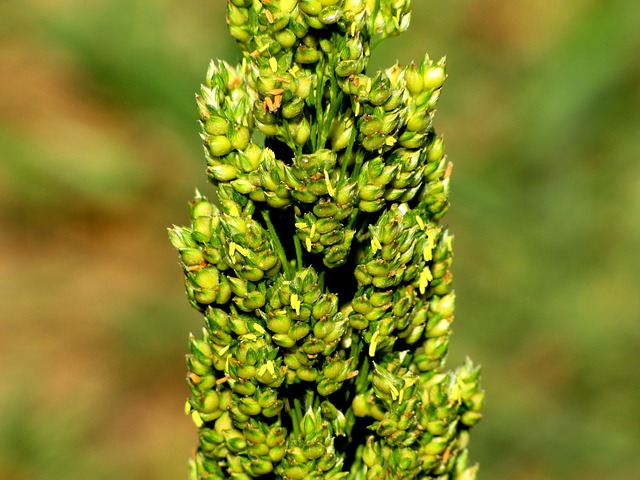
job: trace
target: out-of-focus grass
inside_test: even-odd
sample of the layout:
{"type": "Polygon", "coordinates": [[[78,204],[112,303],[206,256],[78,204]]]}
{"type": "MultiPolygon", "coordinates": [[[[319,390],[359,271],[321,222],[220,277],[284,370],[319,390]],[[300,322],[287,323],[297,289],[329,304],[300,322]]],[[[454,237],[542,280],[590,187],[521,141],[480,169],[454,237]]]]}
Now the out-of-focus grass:
{"type": "MultiPolygon", "coordinates": [[[[185,221],[187,200],[196,186],[206,191],[193,97],[211,56],[235,60],[238,54],[224,32],[223,2],[201,0],[188,3],[165,0],[23,1],[7,0],[0,4],[0,295],[0,478],[39,480],[93,478],[169,479],[186,477],[185,460],[195,442],[195,429],[181,412],[185,394],[183,358],[188,332],[200,328],[182,293],[176,257],[165,237],[165,226],[185,221]]],[[[415,2],[411,32],[381,45],[374,58],[374,66],[420,59],[426,50],[435,58],[447,54],[449,77],[435,122],[447,139],[449,157],[455,162],[451,210],[447,218],[456,236],[457,325],[449,363],[453,366],[467,354],[483,366],[487,396],[486,417],[472,436],[472,457],[481,462],[481,479],[628,479],[637,476],[640,414],[640,378],[635,365],[640,337],[640,253],[640,62],[640,10],[635,0],[530,2],[452,0],[448,2],[415,2]]]]}

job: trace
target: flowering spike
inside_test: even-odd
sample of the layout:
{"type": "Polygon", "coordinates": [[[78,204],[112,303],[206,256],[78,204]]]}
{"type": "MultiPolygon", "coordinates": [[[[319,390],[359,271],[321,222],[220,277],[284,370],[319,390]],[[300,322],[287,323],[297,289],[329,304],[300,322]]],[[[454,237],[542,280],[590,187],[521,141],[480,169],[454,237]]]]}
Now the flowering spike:
{"type": "Polygon", "coordinates": [[[444,367],[454,316],[455,295],[452,288],[452,236],[439,223],[447,209],[452,164],[445,155],[443,138],[433,128],[435,108],[447,76],[444,58],[434,63],[428,56],[405,67],[398,64],[371,73],[367,69],[372,49],[380,40],[405,32],[411,19],[410,0],[227,0],[228,30],[243,52],[238,66],[212,60],[196,100],[208,178],[216,189],[214,202],[198,191],[189,207],[190,225],[168,229],[171,242],[178,251],[189,301],[205,318],[203,334],[189,337],[188,376],[190,395],[184,408],[199,430],[199,446],[190,465],[191,480],[235,478],[419,479],[472,480],[478,468],[468,463],[468,430],[481,419],[484,394],[479,385],[479,369],[469,361],[451,372],[444,367]]]}

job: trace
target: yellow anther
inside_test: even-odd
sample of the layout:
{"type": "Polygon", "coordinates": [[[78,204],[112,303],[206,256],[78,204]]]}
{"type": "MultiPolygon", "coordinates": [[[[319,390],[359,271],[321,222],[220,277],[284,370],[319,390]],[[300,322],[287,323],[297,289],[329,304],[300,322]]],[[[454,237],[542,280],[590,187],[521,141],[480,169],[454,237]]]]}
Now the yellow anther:
{"type": "Polygon", "coordinates": [[[249,255],[249,251],[247,250],[243,247],[239,245],[234,242],[231,242],[229,246],[230,250],[230,257],[231,255],[232,257],[235,252],[236,251],[245,257],[249,255]]]}
{"type": "Polygon", "coordinates": [[[218,353],[218,355],[222,357],[222,356],[226,354],[230,347],[230,345],[227,345],[221,349],[218,353]]]}
{"type": "Polygon", "coordinates": [[[268,22],[271,24],[275,23],[274,22],[274,18],[273,15],[270,10],[265,10],[266,17],[268,22]]]}
{"type": "Polygon", "coordinates": [[[434,245],[435,241],[435,237],[437,233],[437,229],[432,227],[427,230],[427,236],[429,241],[431,245],[434,245]]]}
{"type": "Polygon", "coordinates": [[[188,415],[191,413],[191,405],[188,400],[185,403],[184,408],[185,414],[188,415]]]}
{"type": "Polygon", "coordinates": [[[413,377],[408,378],[410,379],[405,379],[404,382],[404,386],[401,388],[399,398],[399,403],[402,403],[405,391],[415,384],[417,380],[413,377]]]}
{"type": "Polygon", "coordinates": [[[423,256],[425,261],[427,262],[431,260],[432,258],[432,246],[428,243],[427,243],[424,248],[423,251],[423,256]]]}
{"type": "Polygon", "coordinates": [[[374,255],[377,251],[382,249],[382,246],[379,240],[376,236],[373,236],[371,242],[371,246],[372,252],[374,255]]]}
{"type": "Polygon", "coordinates": [[[289,71],[294,78],[295,78],[298,71],[299,71],[299,67],[298,65],[294,65],[289,71]]]}
{"type": "Polygon", "coordinates": [[[461,396],[461,391],[459,386],[457,382],[456,382],[451,385],[450,390],[450,395],[454,400],[455,402],[460,403],[462,397],[461,396]]]}
{"type": "Polygon", "coordinates": [[[379,335],[379,331],[377,331],[373,334],[369,347],[369,351],[368,349],[369,356],[373,357],[375,354],[377,346],[377,339],[379,335]]]}
{"type": "Polygon", "coordinates": [[[266,333],[265,329],[258,323],[256,321],[253,325],[254,329],[261,334],[265,334],[266,333]]]}
{"type": "Polygon", "coordinates": [[[249,341],[253,341],[257,340],[257,336],[256,335],[251,333],[249,333],[241,335],[241,339],[244,340],[249,341]]]}
{"type": "Polygon", "coordinates": [[[269,65],[273,73],[276,73],[278,69],[278,65],[277,61],[275,57],[270,57],[269,61],[269,65]]]}
{"type": "Polygon", "coordinates": [[[315,223],[311,225],[311,228],[309,236],[312,239],[316,232],[316,225],[315,223]]]}
{"type": "Polygon", "coordinates": [[[388,136],[385,140],[385,144],[388,146],[393,146],[397,141],[397,139],[396,138],[392,136],[388,136]]]}
{"type": "Polygon", "coordinates": [[[275,376],[275,366],[273,361],[271,360],[269,360],[266,365],[268,372],[273,376],[275,376]]]}
{"type": "Polygon", "coordinates": [[[295,225],[296,228],[300,229],[304,229],[308,228],[308,225],[306,223],[302,222],[296,222],[295,225]]]}
{"type": "Polygon", "coordinates": [[[428,268],[424,268],[421,273],[420,275],[419,282],[419,289],[421,294],[424,294],[429,283],[433,278],[431,273],[429,269],[428,268]]]}
{"type": "Polygon", "coordinates": [[[200,416],[199,412],[194,410],[191,414],[191,417],[196,426],[199,428],[203,426],[204,422],[200,416]]]}
{"type": "Polygon", "coordinates": [[[358,116],[360,112],[360,103],[358,102],[355,103],[354,112],[355,116],[358,116]]]}
{"type": "Polygon", "coordinates": [[[230,215],[234,217],[239,217],[240,215],[238,210],[236,206],[232,204],[230,208],[230,215]]]}
{"type": "Polygon", "coordinates": [[[267,368],[267,364],[263,364],[258,371],[258,376],[261,376],[265,374],[263,373],[266,373],[268,366],[267,368]]]}
{"type": "Polygon", "coordinates": [[[335,189],[331,184],[329,174],[326,168],[324,171],[325,181],[328,193],[331,197],[335,197],[335,189]]]}
{"type": "Polygon", "coordinates": [[[396,387],[391,383],[389,383],[389,387],[391,395],[392,395],[392,399],[395,400],[399,397],[399,393],[396,387]]]}
{"type": "Polygon", "coordinates": [[[417,222],[420,229],[423,230],[425,229],[425,224],[421,217],[419,216],[416,217],[416,222],[417,222]]]}
{"type": "Polygon", "coordinates": [[[292,294],[291,296],[290,303],[291,301],[291,306],[295,311],[297,315],[300,315],[301,303],[297,294],[292,294]]]}
{"type": "Polygon", "coordinates": [[[305,241],[305,245],[308,252],[311,252],[312,248],[312,243],[310,238],[308,236],[305,241]]]}

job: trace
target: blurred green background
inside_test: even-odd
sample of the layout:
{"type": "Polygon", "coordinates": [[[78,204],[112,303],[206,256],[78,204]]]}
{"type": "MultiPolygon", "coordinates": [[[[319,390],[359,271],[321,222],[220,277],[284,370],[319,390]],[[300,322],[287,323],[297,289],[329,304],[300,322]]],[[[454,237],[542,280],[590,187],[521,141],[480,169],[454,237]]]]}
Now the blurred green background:
{"type": "MultiPolygon", "coordinates": [[[[235,61],[239,54],[226,34],[221,0],[2,0],[0,6],[0,477],[13,480],[186,479],[186,460],[196,442],[196,428],[181,411],[187,393],[184,361],[189,331],[199,331],[201,321],[185,300],[177,257],[167,239],[165,227],[187,221],[187,204],[195,186],[209,192],[205,180],[193,97],[212,57],[235,61]]],[[[482,365],[487,398],[485,418],[472,435],[472,458],[481,462],[480,478],[500,480],[587,479],[629,480],[640,475],[640,117],[640,5],[637,0],[415,1],[411,32],[381,45],[373,57],[374,67],[447,54],[449,78],[439,105],[437,128],[446,135],[449,157],[455,162],[451,209],[446,219],[457,236],[455,268],[458,308],[449,366],[459,363],[467,354],[482,365]]]]}

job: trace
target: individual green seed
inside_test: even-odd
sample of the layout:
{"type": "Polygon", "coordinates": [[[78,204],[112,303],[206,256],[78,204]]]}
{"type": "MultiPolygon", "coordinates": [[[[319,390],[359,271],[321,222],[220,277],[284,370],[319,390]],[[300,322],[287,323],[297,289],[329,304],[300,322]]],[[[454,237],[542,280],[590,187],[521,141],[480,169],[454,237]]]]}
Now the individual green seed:
{"type": "Polygon", "coordinates": [[[204,289],[214,289],[218,287],[219,281],[219,271],[213,267],[206,268],[200,269],[197,273],[195,277],[195,283],[204,289]]]}
{"type": "Polygon", "coordinates": [[[359,394],[354,398],[352,402],[352,406],[354,414],[358,417],[364,417],[368,415],[369,411],[368,403],[367,398],[364,394],[359,394]]]}
{"type": "Polygon", "coordinates": [[[429,68],[425,73],[423,77],[423,83],[425,89],[434,89],[439,88],[443,85],[446,75],[444,68],[441,66],[435,66],[429,68]]]}
{"type": "Polygon", "coordinates": [[[339,390],[343,383],[332,380],[325,378],[317,385],[317,390],[320,395],[327,396],[332,394],[339,390]]]}
{"type": "Polygon", "coordinates": [[[321,53],[316,49],[312,47],[309,47],[301,43],[296,50],[295,55],[295,61],[301,64],[311,64],[315,63],[319,61],[321,57],[321,53]]]}
{"type": "Polygon", "coordinates": [[[372,322],[378,320],[383,317],[386,313],[387,312],[387,308],[382,308],[378,307],[371,310],[371,311],[364,315],[364,316],[368,321],[372,322]]]}
{"type": "Polygon", "coordinates": [[[220,305],[226,304],[230,299],[232,294],[232,290],[231,285],[226,276],[222,276],[220,281],[220,285],[219,285],[217,294],[215,298],[215,302],[220,305]]]}
{"type": "Polygon", "coordinates": [[[248,10],[245,8],[240,8],[233,3],[227,3],[227,20],[230,25],[239,26],[247,24],[248,20],[248,10]]]}
{"type": "Polygon", "coordinates": [[[363,70],[363,66],[361,60],[342,60],[338,62],[335,68],[335,73],[340,77],[348,77],[354,74],[359,73],[363,70]]]}
{"type": "Polygon", "coordinates": [[[323,340],[312,337],[302,344],[301,348],[304,352],[310,355],[318,354],[326,348],[326,344],[323,340]]]}
{"type": "Polygon", "coordinates": [[[460,421],[466,426],[471,427],[475,425],[482,419],[482,415],[480,412],[472,411],[467,411],[462,414],[460,421]]]}
{"type": "Polygon", "coordinates": [[[383,198],[371,201],[366,201],[362,200],[358,203],[358,207],[363,211],[370,213],[377,212],[385,206],[385,202],[383,198]]]}
{"type": "Polygon", "coordinates": [[[417,112],[409,116],[407,120],[406,127],[408,131],[415,132],[424,132],[429,126],[431,122],[430,118],[422,112],[417,112]]]}
{"type": "Polygon", "coordinates": [[[442,158],[444,154],[444,141],[442,137],[437,137],[429,147],[427,158],[430,162],[436,162],[442,158]]]}
{"type": "Polygon", "coordinates": [[[297,322],[289,331],[288,335],[297,341],[303,338],[310,332],[310,327],[307,323],[297,322]]]}
{"type": "Polygon", "coordinates": [[[298,4],[298,8],[303,12],[309,15],[316,16],[322,11],[322,3],[318,0],[300,0],[298,4]]]}
{"type": "Polygon", "coordinates": [[[382,120],[371,116],[372,115],[364,115],[360,121],[358,125],[360,133],[366,136],[369,136],[379,132],[382,128],[383,124],[382,120]]]}
{"type": "Polygon", "coordinates": [[[219,157],[226,155],[232,151],[232,145],[230,139],[224,135],[215,135],[208,140],[207,144],[212,155],[219,157]]]}
{"type": "Polygon", "coordinates": [[[321,457],[325,454],[326,450],[325,446],[320,444],[313,445],[305,445],[303,448],[303,453],[305,457],[309,460],[315,460],[321,457]]]}
{"type": "Polygon", "coordinates": [[[228,25],[228,29],[230,33],[238,42],[242,43],[246,43],[252,39],[252,35],[247,29],[242,26],[234,25],[228,25]]]}
{"type": "Polygon", "coordinates": [[[344,373],[347,370],[348,366],[346,362],[341,360],[336,360],[326,364],[323,368],[323,374],[326,379],[334,380],[344,373]]]}
{"type": "Polygon", "coordinates": [[[373,277],[367,273],[366,267],[363,265],[358,265],[354,271],[354,275],[356,279],[360,285],[367,285],[371,284],[373,277]]]}
{"type": "Polygon", "coordinates": [[[227,120],[222,117],[218,116],[210,116],[204,124],[204,128],[206,132],[210,134],[215,136],[226,135],[228,131],[229,124],[227,120]]]}
{"type": "Polygon", "coordinates": [[[357,182],[342,185],[337,188],[335,198],[337,205],[348,205],[352,203],[355,199],[357,194],[357,182]]]}
{"type": "Polygon", "coordinates": [[[244,397],[237,402],[238,407],[242,413],[251,416],[255,416],[261,414],[262,408],[254,398],[248,397],[244,397]]]}
{"type": "Polygon", "coordinates": [[[285,334],[275,334],[277,335],[273,335],[272,340],[279,346],[285,348],[290,348],[294,346],[296,342],[296,340],[285,334]]]}
{"type": "Polygon", "coordinates": [[[244,265],[238,274],[247,281],[256,282],[260,281],[264,276],[264,271],[259,268],[254,268],[244,265]]]}
{"type": "Polygon", "coordinates": [[[297,41],[297,37],[293,31],[287,29],[283,29],[275,33],[274,37],[281,46],[286,49],[293,47],[297,41]]]}
{"type": "Polygon", "coordinates": [[[303,110],[305,105],[303,97],[297,97],[292,100],[288,102],[283,106],[281,110],[282,116],[286,119],[292,119],[298,116],[303,110]]]}
{"type": "Polygon", "coordinates": [[[375,151],[379,150],[386,145],[387,140],[387,136],[382,134],[375,133],[365,137],[361,140],[361,144],[366,150],[371,151],[375,151]]]}
{"type": "Polygon", "coordinates": [[[351,305],[354,311],[363,315],[371,311],[373,307],[371,304],[367,295],[359,295],[352,300],[351,305]]]}
{"type": "Polygon", "coordinates": [[[314,367],[301,366],[296,372],[297,375],[301,380],[309,382],[314,382],[318,376],[318,372],[314,367]]]}
{"type": "Polygon", "coordinates": [[[250,379],[254,377],[257,371],[256,367],[253,365],[239,365],[236,373],[239,378],[246,379],[250,379]]]}
{"type": "Polygon", "coordinates": [[[227,277],[232,290],[235,295],[239,297],[246,297],[248,293],[248,284],[246,280],[240,278],[234,277],[227,277]]]}
{"type": "MultiPolygon", "coordinates": [[[[264,443],[256,445],[251,444],[247,439],[248,446],[247,451],[248,455],[253,458],[258,457],[267,457],[269,453],[269,447],[264,443]]],[[[245,435],[246,437],[246,432],[245,435]]]]}
{"type": "Polygon", "coordinates": [[[226,440],[226,444],[230,451],[237,453],[244,451],[246,448],[246,440],[242,437],[233,437],[226,440]]]}
{"type": "Polygon", "coordinates": [[[372,283],[377,288],[388,288],[399,284],[402,279],[402,275],[393,275],[391,276],[380,276],[374,277],[372,283]]]}
{"type": "Polygon", "coordinates": [[[292,353],[289,352],[284,354],[284,362],[287,367],[293,370],[295,370],[299,369],[302,365],[302,364],[296,355],[292,353]]]}
{"type": "Polygon", "coordinates": [[[253,477],[258,476],[265,475],[273,471],[273,463],[270,461],[263,458],[255,458],[251,460],[251,467],[250,469],[253,477]]]}
{"type": "Polygon", "coordinates": [[[266,442],[269,447],[273,448],[284,444],[287,437],[287,433],[286,429],[282,427],[277,426],[270,429],[267,436],[266,442]]]}
{"type": "Polygon", "coordinates": [[[257,388],[251,381],[247,380],[248,381],[236,381],[232,386],[233,391],[239,394],[249,396],[254,394],[257,388]]]}
{"type": "Polygon", "coordinates": [[[285,468],[285,474],[289,479],[294,480],[301,480],[305,478],[308,474],[308,470],[301,465],[293,465],[285,468]]]}
{"type": "Polygon", "coordinates": [[[210,390],[204,394],[202,401],[202,411],[206,413],[210,413],[217,410],[219,406],[219,396],[217,392],[210,390]]]}
{"type": "Polygon", "coordinates": [[[270,460],[275,463],[279,463],[285,457],[286,453],[286,448],[283,446],[275,446],[271,448],[270,447],[268,455],[270,460]]]}
{"type": "Polygon", "coordinates": [[[244,150],[248,146],[251,136],[249,129],[243,126],[235,126],[232,130],[230,134],[229,138],[232,148],[239,150],[244,150]]]}
{"type": "Polygon", "coordinates": [[[213,165],[208,168],[209,173],[218,181],[225,182],[236,179],[239,171],[233,165],[227,164],[220,164],[218,165],[213,165]]]}
{"type": "Polygon", "coordinates": [[[199,303],[205,305],[215,303],[218,292],[214,289],[200,289],[194,293],[194,299],[199,303]]]}
{"type": "Polygon", "coordinates": [[[342,17],[342,11],[339,7],[335,6],[328,6],[322,10],[318,16],[318,18],[323,24],[328,25],[333,24],[339,21],[342,17]]]}
{"type": "Polygon", "coordinates": [[[406,68],[404,77],[407,87],[411,93],[414,97],[418,95],[423,92],[424,86],[423,77],[418,71],[414,63],[413,62],[406,68]]]}
{"type": "Polygon", "coordinates": [[[291,320],[286,311],[284,310],[280,310],[276,312],[272,312],[267,315],[266,325],[268,329],[278,334],[286,334],[290,330],[291,326],[291,320]]]}

